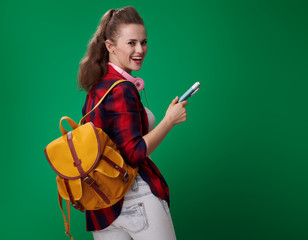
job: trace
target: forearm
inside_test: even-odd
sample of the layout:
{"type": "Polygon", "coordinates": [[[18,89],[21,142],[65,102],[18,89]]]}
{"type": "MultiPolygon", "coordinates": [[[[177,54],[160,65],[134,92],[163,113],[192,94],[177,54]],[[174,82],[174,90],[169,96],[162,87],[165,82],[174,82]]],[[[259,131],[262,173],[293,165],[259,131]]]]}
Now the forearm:
{"type": "Polygon", "coordinates": [[[149,156],[158,146],[166,136],[171,129],[173,128],[173,124],[165,117],[153,130],[144,136],[143,137],[144,140],[146,144],[147,148],[146,156],[149,156]]]}
{"type": "Polygon", "coordinates": [[[185,106],[187,105],[187,101],[184,101],[180,103],[178,103],[178,97],[176,97],[169,106],[167,110],[166,114],[162,121],[150,132],[144,136],[143,137],[147,147],[146,156],[149,156],[158,146],[166,136],[171,129],[176,125],[182,122],[186,121],[186,111],[185,106]]]}

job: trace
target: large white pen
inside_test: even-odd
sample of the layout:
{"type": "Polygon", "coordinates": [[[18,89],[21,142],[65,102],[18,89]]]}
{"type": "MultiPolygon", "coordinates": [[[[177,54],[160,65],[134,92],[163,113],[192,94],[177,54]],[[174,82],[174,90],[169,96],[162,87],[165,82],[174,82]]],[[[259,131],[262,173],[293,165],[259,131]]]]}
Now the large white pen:
{"type": "Polygon", "coordinates": [[[181,102],[185,100],[189,97],[194,95],[199,89],[200,86],[200,82],[196,82],[193,86],[186,91],[179,99],[178,102],[181,102]]]}

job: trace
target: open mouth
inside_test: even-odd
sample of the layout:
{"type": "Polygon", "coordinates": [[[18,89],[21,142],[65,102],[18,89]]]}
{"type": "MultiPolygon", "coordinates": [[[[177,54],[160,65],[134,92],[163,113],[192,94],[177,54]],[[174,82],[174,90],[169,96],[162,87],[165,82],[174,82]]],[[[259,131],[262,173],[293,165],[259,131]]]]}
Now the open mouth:
{"type": "Polygon", "coordinates": [[[132,60],[137,63],[141,63],[142,61],[142,57],[131,57],[132,60]]]}

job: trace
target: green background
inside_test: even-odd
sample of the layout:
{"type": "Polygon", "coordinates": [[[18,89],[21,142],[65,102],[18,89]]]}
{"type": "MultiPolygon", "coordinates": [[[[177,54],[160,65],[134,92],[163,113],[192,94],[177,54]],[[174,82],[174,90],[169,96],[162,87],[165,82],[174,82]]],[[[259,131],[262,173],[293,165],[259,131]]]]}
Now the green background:
{"type": "MultiPolygon", "coordinates": [[[[171,210],[178,239],[239,240],[308,239],[307,148],[308,60],[307,1],[260,0],[256,1],[235,0],[147,1],[62,1],[58,0],[26,1],[2,0],[0,4],[1,90],[2,125],[1,134],[1,239],[65,239],[63,220],[57,201],[55,174],[47,163],[43,152],[46,145],[59,136],[58,121],[64,114],[78,121],[81,117],[81,111],[86,93],[77,91],[76,78],[80,60],[102,16],[107,10],[131,5],[136,7],[146,24],[149,49],[142,69],[138,74],[146,82],[146,92],[150,107],[159,122],[162,118],[171,100],[185,91],[196,81],[201,81],[201,90],[190,99],[187,108],[188,120],[173,129],[152,156],[169,184],[171,195],[171,210]]],[[[72,233],[76,239],[92,239],[91,233],[85,231],[85,221],[82,212],[72,211],[72,233]]]]}

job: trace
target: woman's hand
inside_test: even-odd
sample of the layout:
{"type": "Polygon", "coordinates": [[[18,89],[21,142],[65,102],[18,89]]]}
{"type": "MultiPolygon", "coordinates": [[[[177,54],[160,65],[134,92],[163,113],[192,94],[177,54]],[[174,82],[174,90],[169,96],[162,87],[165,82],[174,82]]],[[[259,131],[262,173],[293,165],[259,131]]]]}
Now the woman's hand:
{"type": "Polygon", "coordinates": [[[188,103],[189,102],[185,101],[178,103],[178,97],[174,98],[176,99],[173,99],[166,112],[165,117],[166,121],[171,124],[173,126],[183,122],[186,121],[187,117],[187,115],[185,107],[188,103]]]}

